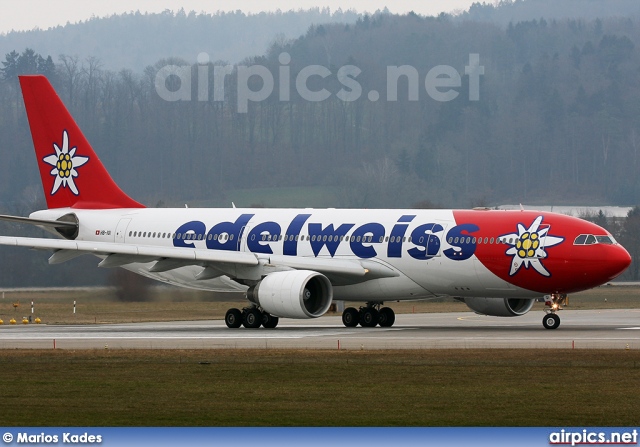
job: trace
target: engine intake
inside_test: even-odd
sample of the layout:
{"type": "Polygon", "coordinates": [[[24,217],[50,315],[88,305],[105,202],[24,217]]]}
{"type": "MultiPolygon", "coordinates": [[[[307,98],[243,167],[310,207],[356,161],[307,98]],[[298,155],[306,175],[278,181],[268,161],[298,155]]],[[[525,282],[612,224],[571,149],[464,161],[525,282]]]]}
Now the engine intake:
{"type": "Polygon", "coordinates": [[[534,299],[500,298],[486,298],[475,297],[464,299],[465,304],[472,310],[480,314],[491,316],[512,317],[521,316],[530,311],[534,303],[534,299]]]}
{"type": "Polygon", "coordinates": [[[252,302],[258,305],[265,311],[273,315],[280,317],[302,319],[317,318],[326,313],[330,306],[333,296],[332,284],[324,275],[313,271],[301,270],[270,273],[256,285],[247,290],[247,298],[252,302]]]}

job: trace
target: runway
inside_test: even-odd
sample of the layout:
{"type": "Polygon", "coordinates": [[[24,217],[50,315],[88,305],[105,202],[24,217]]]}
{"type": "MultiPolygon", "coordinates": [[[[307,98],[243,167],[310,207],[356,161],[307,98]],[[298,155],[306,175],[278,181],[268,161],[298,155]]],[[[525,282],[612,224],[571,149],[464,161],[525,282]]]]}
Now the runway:
{"type": "Polygon", "coordinates": [[[563,311],[559,314],[563,320],[559,329],[546,331],[542,326],[542,312],[532,312],[522,317],[506,318],[481,316],[473,313],[407,314],[397,315],[396,324],[391,328],[344,328],[339,317],[327,316],[312,320],[281,320],[277,329],[228,329],[222,320],[209,321],[56,326],[38,325],[0,326],[0,349],[101,349],[303,349],[358,350],[389,349],[450,349],[455,348],[472,349],[509,348],[530,349],[534,348],[557,349],[640,349],[640,309],[620,310],[563,311]]]}

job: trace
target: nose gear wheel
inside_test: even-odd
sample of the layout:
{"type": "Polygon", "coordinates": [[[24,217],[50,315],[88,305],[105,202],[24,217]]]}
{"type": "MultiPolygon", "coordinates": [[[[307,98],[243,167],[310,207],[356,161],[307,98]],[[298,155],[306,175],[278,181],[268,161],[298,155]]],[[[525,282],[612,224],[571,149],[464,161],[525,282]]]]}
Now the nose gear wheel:
{"type": "Polygon", "coordinates": [[[566,294],[554,293],[549,296],[545,301],[545,310],[544,308],[545,315],[543,319],[543,326],[547,329],[557,329],[560,324],[560,318],[556,312],[562,310],[564,306],[568,305],[568,297],[566,294]]]}

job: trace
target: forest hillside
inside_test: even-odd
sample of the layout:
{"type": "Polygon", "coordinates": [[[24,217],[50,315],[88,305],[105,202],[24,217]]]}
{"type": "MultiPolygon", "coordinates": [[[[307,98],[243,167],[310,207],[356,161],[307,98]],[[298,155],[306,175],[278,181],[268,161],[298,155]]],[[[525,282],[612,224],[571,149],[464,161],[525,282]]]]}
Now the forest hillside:
{"type": "MultiPolygon", "coordinates": [[[[85,32],[89,52],[81,56],[65,44],[54,47],[16,43],[5,49],[0,86],[0,127],[3,155],[0,165],[0,207],[2,213],[24,215],[45,204],[17,78],[22,72],[47,74],[116,181],[132,196],[149,206],[228,206],[234,199],[238,205],[292,206],[379,207],[443,206],[448,207],[494,206],[502,203],[610,205],[637,205],[640,201],[640,16],[634,2],[587,0],[580,9],[575,1],[520,0],[491,6],[475,4],[468,12],[427,17],[414,14],[395,15],[384,12],[362,16],[318,10],[299,14],[313,22],[299,35],[287,37],[270,20],[289,18],[289,12],[262,19],[237,14],[242,26],[234,31],[260,40],[254,51],[235,61],[221,53],[199,63],[194,59],[203,49],[199,33],[186,34],[184,42],[162,43],[163,52],[142,68],[115,69],[103,62],[101,51],[120,38],[115,35],[85,32]],[[613,5],[600,17],[581,17],[586,10],[597,14],[604,5],[613,5]],[[504,25],[502,17],[515,13],[528,15],[504,25]],[[264,29],[263,38],[247,28],[264,29]],[[318,13],[321,21],[304,15],[318,13]],[[243,20],[259,20],[253,27],[243,20]],[[255,99],[269,85],[265,97],[255,99]]],[[[51,283],[51,278],[41,275],[46,256],[24,252],[20,256],[41,267],[25,268],[17,261],[4,270],[8,284],[20,277],[33,283],[51,283]],[[11,273],[13,268],[31,273],[25,277],[11,273]]],[[[134,28],[135,14],[109,19],[123,27],[118,35],[145,35],[131,42],[132,51],[145,52],[157,32],[134,28]]],[[[166,29],[202,20],[202,29],[213,34],[218,18],[169,13],[152,17],[166,29]]],[[[61,283],[97,281],[93,272],[79,280],[61,265],[55,279],[61,283]]],[[[90,28],[92,21],[74,26],[90,28]]]]}

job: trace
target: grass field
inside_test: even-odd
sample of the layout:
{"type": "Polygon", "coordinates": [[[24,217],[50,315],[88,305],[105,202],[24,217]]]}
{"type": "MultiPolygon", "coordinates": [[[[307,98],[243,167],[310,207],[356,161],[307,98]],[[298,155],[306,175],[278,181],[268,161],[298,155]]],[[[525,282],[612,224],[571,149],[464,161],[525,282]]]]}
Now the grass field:
{"type": "Polygon", "coordinates": [[[640,420],[638,393],[640,386],[640,351],[631,351],[455,350],[384,352],[360,351],[180,351],[0,351],[0,383],[3,410],[0,414],[1,426],[381,426],[633,426],[640,420]]]}
{"type": "MultiPolygon", "coordinates": [[[[640,386],[640,351],[484,350],[358,351],[214,350],[187,351],[137,350],[64,351],[0,350],[0,425],[9,426],[551,426],[632,426],[640,419],[640,407],[637,403],[640,386]]],[[[228,307],[242,306],[243,300],[227,295],[215,295],[179,289],[154,289],[152,302],[132,303],[113,302],[113,292],[106,289],[6,293],[0,304],[0,318],[29,315],[31,299],[45,323],[93,323],[207,319],[221,318],[228,307]],[[77,303],[77,314],[72,313],[74,299],[77,303]]],[[[640,301],[640,287],[609,286],[571,296],[569,309],[637,308],[640,301]]],[[[389,303],[397,312],[429,312],[468,311],[463,303],[446,300],[436,303],[419,302],[389,303]]]]}

